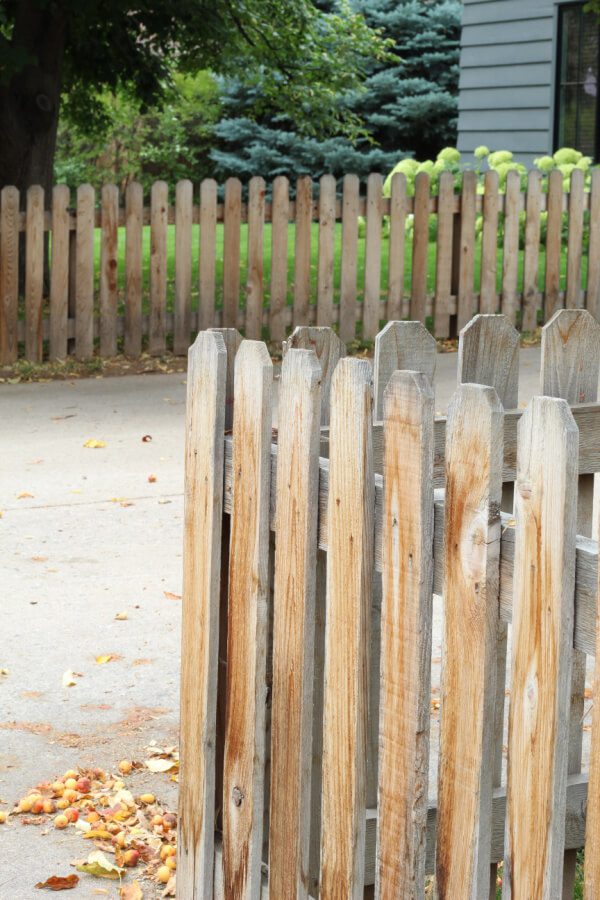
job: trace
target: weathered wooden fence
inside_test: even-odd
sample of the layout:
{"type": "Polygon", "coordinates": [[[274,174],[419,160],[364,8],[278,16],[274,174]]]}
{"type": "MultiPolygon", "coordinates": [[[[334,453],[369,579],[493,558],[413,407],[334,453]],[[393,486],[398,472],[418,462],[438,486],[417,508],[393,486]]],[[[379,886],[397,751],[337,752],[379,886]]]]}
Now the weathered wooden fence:
{"type": "Polygon", "coordinates": [[[105,184],[98,199],[90,185],[79,186],[74,207],[68,187],[56,185],[47,212],[42,188],[29,188],[23,213],[18,190],[5,186],[0,195],[0,364],[10,364],[22,355],[33,361],[48,357],[129,354],[185,353],[197,331],[215,326],[240,328],[248,338],[283,340],[292,325],[336,326],[345,343],[357,336],[373,339],[384,321],[408,318],[425,322],[438,339],[456,334],[476,312],[505,314],[511,323],[530,331],[561,307],[586,308],[600,320],[600,171],[594,170],[591,192],[584,192],[583,172],[573,171],[570,194],[564,193],[561,172],[551,173],[545,193],[538,172],[530,173],[526,192],[522,192],[518,174],[509,173],[505,192],[499,194],[497,174],[486,173],[484,194],[479,194],[475,172],[465,172],[461,193],[455,193],[452,173],[443,173],[435,197],[427,173],[417,176],[414,197],[408,196],[404,175],[394,176],[390,199],[383,196],[381,175],[370,175],[363,197],[357,176],[347,175],[339,198],[333,176],[322,176],[317,188],[308,177],[296,181],[293,201],[287,178],[275,178],[268,202],[264,179],[250,179],[247,202],[242,203],[242,185],[236,178],[226,181],[222,203],[214,180],[203,181],[195,204],[193,184],[184,180],[176,185],[174,206],[164,181],[153,184],[149,207],[145,207],[141,184],[129,184],[121,207],[118,188],[105,184]]]}
{"type": "Polygon", "coordinates": [[[298,328],[285,346],[277,408],[277,428],[272,430],[275,385],[267,347],[230,329],[201,332],[189,353],[186,461],[178,896],[183,900],[212,897],[362,897],[370,884],[381,898],[423,898],[427,876],[435,872],[437,895],[444,900],[496,898],[497,864],[503,860],[503,896],[526,899],[573,897],[576,849],[585,846],[586,898],[600,898],[600,702],[593,707],[588,774],[582,771],[583,734],[590,730],[584,704],[586,656],[598,658],[600,630],[597,626],[598,542],[591,539],[593,474],[600,471],[600,326],[586,311],[562,310],[543,329],[540,395],[525,410],[518,406],[518,333],[504,316],[478,315],[461,331],[457,389],[445,419],[434,415],[435,342],[419,322],[390,322],[377,337],[374,363],[346,357],[342,343],[330,329],[298,328]],[[432,635],[443,643],[440,703],[432,702],[432,635]],[[443,597],[443,624],[435,635],[433,595],[443,597]]]}

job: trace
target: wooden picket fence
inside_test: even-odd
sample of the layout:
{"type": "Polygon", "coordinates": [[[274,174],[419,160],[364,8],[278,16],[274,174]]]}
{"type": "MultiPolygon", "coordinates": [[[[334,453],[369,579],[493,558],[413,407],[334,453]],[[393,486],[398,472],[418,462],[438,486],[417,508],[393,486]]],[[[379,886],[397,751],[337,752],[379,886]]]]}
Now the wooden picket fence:
{"type": "Polygon", "coordinates": [[[600,320],[600,171],[593,170],[591,192],[584,192],[583,172],[573,171],[570,194],[564,193],[561,172],[552,172],[544,193],[539,172],[530,172],[526,193],[516,173],[509,173],[505,193],[499,193],[497,173],[486,173],[484,195],[479,194],[475,172],[465,172],[461,193],[455,193],[452,173],[443,173],[435,197],[427,173],[417,176],[414,197],[408,196],[404,175],[394,175],[390,198],[383,197],[381,175],[371,174],[362,197],[357,176],[344,177],[342,195],[338,199],[334,176],[322,176],[317,189],[309,177],[297,179],[293,201],[286,177],[275,178],[269,203],[263,178],[250,179],[247,202],[242,203],[242,184],[233,177],[226,182],[221,204],[215,180],[202,181],[197,205],[190,180],[176,185],[174,206],[170,206],[168,185],[156,181],[146,208],[141,184],[130,183],[121,208],[118,187],[105,184],[98,202],[91,185],[79,186],[74,207],[67,186],[55,186],[48,212],[41,186],[28,189],[23,213],[17,188],[5,186],[0,194],[0,364],[12,364],[20,355],[32,360],[115,355],[118,350],[136,358],[145,349],[157,356],[168,350],[184,355],[197,331],[216,326],[241,328],[246,337],[282,341],[292,327],[300,325],[336,326],[343,341],[375,337],[383,321],[409,318],[426,323],[438,339],[455,335],[475,313],[504,313],[511,323],[530,331],[561,307],[586,308],[600,320]],[[519,249],[520,214],[525,214],[524,249],[519,249]],[[542,217],[547,215],[546,239],[540,244],[542,217]],[[270,240],[270,270],[265,268],[265,244],[270,240]],[[498,250],[498,226],[503,229],[502,250],[498,250]],[[364,217],[364,238],[358,234],[360,216],[364,217]],[[435,241],[430,241],[430,222],[435,221],[435,241]],[[168,248],[174,240],[173,272],[168,248]]]}
{"type": "Polygon", "coordinates": [[[298,328],[284,347],[276,429],[271,429],[275,383],[267,347],[230,329],[201,331],[189,354],[186,448],[178,898],[369,897],[422,898],[432,873],[440,900],[495,898],[498,875],[503,879],[502,896],[523,899],[573,897],[577,848],[585,847],[586,898],[600,898],[600,702],[593,707],[588,772],[582,772],[583,734],[590,730],[584,705],[586,657],[598,657],[598,542],[591,539],[593,474],[600,471],[600,326],[586,310],[562,310],[543,329],[540,395],[525,410],[518,406],[519,335],[505,316],[477,315],[460,333],[457,388],[446,418],[434,415],[435,341],[419,322],[391,322],[377,335],[374,362],[346,357],[343,343],[329,328],[298,328]],[[443,656],[439,716],[431,699],[433,595],[443,596],[443,656]]]}

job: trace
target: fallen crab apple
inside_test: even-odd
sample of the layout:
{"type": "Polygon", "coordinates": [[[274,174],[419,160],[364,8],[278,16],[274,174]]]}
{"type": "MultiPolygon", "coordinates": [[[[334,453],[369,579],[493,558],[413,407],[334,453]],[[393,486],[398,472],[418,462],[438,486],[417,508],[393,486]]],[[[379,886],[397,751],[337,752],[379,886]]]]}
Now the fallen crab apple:
{"type": "Polygon", "coordinates": [[[92,769],[69,770],[53,781],[41,782],[18,801],[12,815],[30,814],[40,821],[47,821],[46,816],[56,813],[51,823],[60,830],[72,827],[96,848],[85,858],[74,862],[77,871],[99,878],[119,880],[129,870],[143,868],[142,875],[166,887],[166,896],[175,896],[177,816],[162,806],[153,793],[146,792],[136,797],[126,787],[123,777],[141,768],[140,764],[121,759],[118,776],[96,768],[92,769]]]}

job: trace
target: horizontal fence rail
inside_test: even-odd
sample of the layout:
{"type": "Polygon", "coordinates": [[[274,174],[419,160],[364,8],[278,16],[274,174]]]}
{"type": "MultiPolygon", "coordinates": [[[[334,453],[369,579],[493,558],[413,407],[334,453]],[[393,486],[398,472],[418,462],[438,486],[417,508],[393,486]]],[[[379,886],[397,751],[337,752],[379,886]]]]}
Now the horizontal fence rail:
{"type": "Polygon", "coordinates": [[[421,322],[391,322],[376,336],[374,361],[346,358],[344,345],[330,327],[298,327],[284,345],[276,429],[273,425],[273,369],[264,345],[225,328],[202,331],[189,353],[183,624],[181,791],[178,892],[184,900],[209,897],[424,897],[433,888],[440,899],[495,897],[499,884],[503,898],[573,897],[578,849],[585,847],[586,896],[597,897],[600,836],[600,678],[590,698],[585,686],[586,658],[598,659],[598,494],[593,477],[600,472],[600,325],[586,310],[560,310],[542,330],[540,393],[525,409],[518,406],[518,333],[504,315],[478,315],[461,329],[457,387],[446,417],[434,416],[435,341],[421,322]],[[434,702],[432,670],[441,661],[438,701],[434,702]],[[588,739],[589,775],[583,764],[585,731],[588,739]],[[433,659],[434,641],[442,643],[442,659],[433,659]],[[433,606],[443,603],[442,627],[433,606]]]}
{"type": "Polygon", "coordinates": [[[487,172],[481,188],[474,172],[465,172],[458,193],[451,172],[443,173],[434,192],[427,173],[418,174],[412,197],[401,172],[393,177],[389,196],[384,196],[382,176],[372,173],[363,186],[353,174],[338,182],[328,174],[316,182],[302,176],[293,185],[282,175],[270,185],[256,176],[244,187],[237,178],[228,179],[222,189],[210,178],[196,188],[189,180],[180,181],[171,193],[166,182],[155,182],[145,203],[141,184],[131,182],[123,193],[110,183],[97,192],[89,185],[81,185],[73,195],[65,185],[57,185],[48,198],[40,186],[31,186],[23,197],[10,185],[0,191],[0,364],[9,365],[21,356],[33,361],[99,355],[184,354],[198,331],[211,327],[238,327],[247,338],[280,341],[297,325],[335,326],[342,340],[374,339],[385,320],[413,319],[425,323],[437,339],[456,335],[475,313],[505,313],[510,323],[527,332],[548,321],[558,308],[585,308],[600,319],[600,171],[593,172],[590,193],[583,190],[583,172],[573,171],[570,192],[564,193],[561,173],[552,173],[543,187],[539,172],[530,172],[525,190],[517,173],[510,172],[501,193],[496,173],[487,172]]]}

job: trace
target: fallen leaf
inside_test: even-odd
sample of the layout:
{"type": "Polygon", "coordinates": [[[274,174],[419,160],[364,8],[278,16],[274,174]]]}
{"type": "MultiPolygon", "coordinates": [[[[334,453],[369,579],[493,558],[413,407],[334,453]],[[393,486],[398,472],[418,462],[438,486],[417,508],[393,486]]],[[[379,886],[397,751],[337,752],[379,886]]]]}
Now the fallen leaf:
{"type": "Polygon", "coordinates": [[[67,670],[62,677],[62,686],[65,687],[75,686],[77,683],[74,676],[76,674],[71,670],[67,670]]]}
{"type": "Polygon", "coordinates": [[[105,664],[109,662],[118,660],[123,658],[118,654],[105,654],[103,655],[96,656],[95,660],[97,664],[105,664]]]}
{"type": "Polygon", "coordinates": [[[112,836],[111,833],[104,829],[90,829],[84,833],[84,839],[96,839],[111,840],[112,836]]]}
{"type": "Polygon", "coordinates": [[[106,442],[101,440],[93,439],[88,439],[83,445],[84,448],[97,449],[106,447],[106,442]]]}
{"type": "Polygon", "coordinates": [[[162,894],[162,897],[176,897],[176,875],[173,875],[167,884],[165,889],[162,894]]]}
{"type": "Polygon", "coordinates": [[[128,885],[125,885],[120,888],[120,895],[119,893],[120,900],[143,900],[143,893],[138,881],[137,880],[128,885]]]}
{"type": "Polygon", "coordinates": [[[9,674],[9,670],[6,668],[0,668],[0,676],[8,676],[9,674]]]}
{"type": "Polygon", "coordinates": [[[168,591],[164,591],[164,595],[166,599],[173,600],[181,600],[182,596],[178,594],[168,591]]]}
{"type": "MultiPolygon", "coordinates": [[[[160,498],[158,501],[159,505],[163,505],[170,504],[173,502],[171,500],[163,498],[160,498]]],[[[0,512],[0,516],[1,518],[1,514],[0,512]]]]}
{"type": "Polygon", "coordinates": [[[149,483],[155,483],[157,480],[157,476],[154,474],[150,474],[147,479],[149,483]]]}
{"type": "Polygon", "coordinates": [[[17,494],[17,499],[35,498],[34,497],[34,495],[28,492],[24,491],[17,494]]]}
{"type": "Polygon", "coordinates": [[[124,508],[133,506],[134,504],[133,502],[129,501],[125,501],[120,503],[120,506],[124,508]]]}
{"type": "Polygon", "coordinates": [[[44,562],[48,560],[48,557],[44,556],[34,556],[30,558],[32,559],[31,560],[35,562],[44,562]]]}
{"type": "Polygon", "coordinates": [[[148,434],[147,434],[142,437],[142,442],[151,442],[152,440],[152,436],[148,434]]]}
{"type": "Polygon", "coordinates": [[[125,612],[119,612],[115,615],[115,619],[120,621],[127,620],[129,615],[125,612]]]}
{"type": "Polygon", "coordinates": [[[76,874],[71,874],[65,877],[57,876],[52,876],[44,882],[39,882],[34,886],[39,889],[48,889],[54,891],[60,891],[73,889],[77,885],[80,879],[76,874]]]}
{"type": "Polygon", "coordinates": [[[119,879],[125,874],[126,870],[112,863],[102,851],[92,851],[84,863],[77,865],[77,870],[97,877],[101,877],[115,880],[119,879]]]}
{"type": "Polygon", "coordinates": [[[145,761],[145,765],[151,772],[158,773],[162,773],[167,772],[179,766],[178,760],[159,758],[153,758],[145,761]]]}

